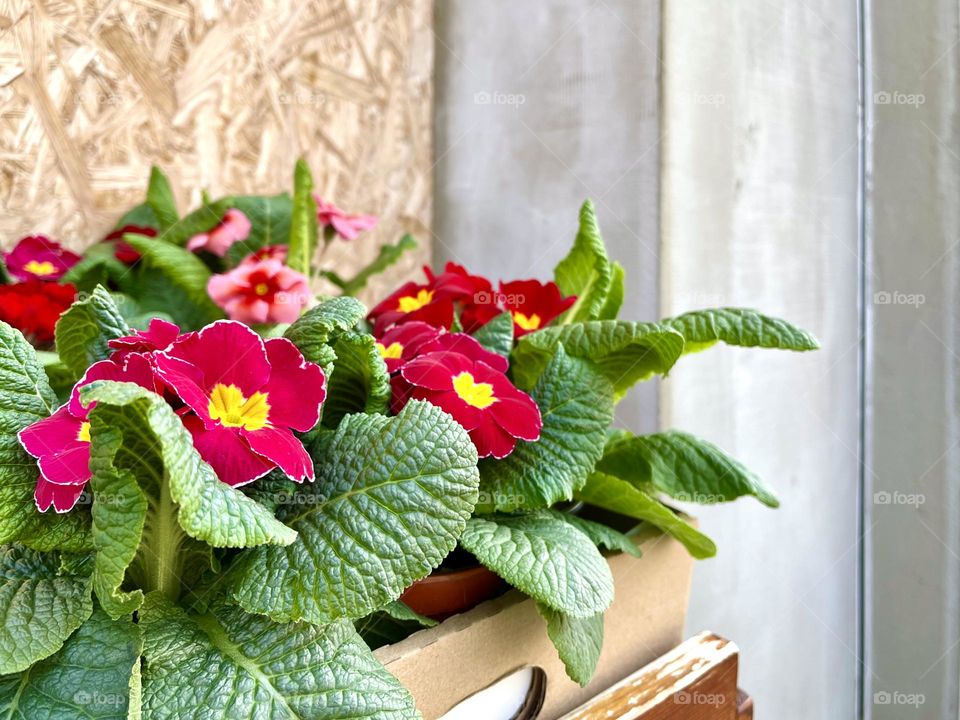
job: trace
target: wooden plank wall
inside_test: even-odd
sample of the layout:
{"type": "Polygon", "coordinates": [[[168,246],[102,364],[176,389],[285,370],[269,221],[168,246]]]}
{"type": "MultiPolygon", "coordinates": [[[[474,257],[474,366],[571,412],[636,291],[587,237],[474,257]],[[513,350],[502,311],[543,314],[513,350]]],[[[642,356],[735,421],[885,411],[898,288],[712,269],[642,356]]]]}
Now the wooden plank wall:
{"type": "MultiPolygon", "coordinates": [[[[430,0],[332,0],[146,1],[0,0],[0,199],[0,243],[5,247],[27,232],[44,232],[77,248],[99,239],[122,210],[141,199],[151,163],[162,165],[173,179],[180,204],[196,203],[202,188],[216,194],[231,192],[275,192],[290,188],[293,163],[300,153],[308,157],[321,193],[346,208],[378,214],[383,221],[369,242],[337,246],[339,266],[354,267],[376,255],[376,245],[412,231],[424,245],[416,261],[427,257],[431,211],[432,7],[430,0]]],[[[405,266],[410,271],[418,264],[412,257],[405,266]]]]}

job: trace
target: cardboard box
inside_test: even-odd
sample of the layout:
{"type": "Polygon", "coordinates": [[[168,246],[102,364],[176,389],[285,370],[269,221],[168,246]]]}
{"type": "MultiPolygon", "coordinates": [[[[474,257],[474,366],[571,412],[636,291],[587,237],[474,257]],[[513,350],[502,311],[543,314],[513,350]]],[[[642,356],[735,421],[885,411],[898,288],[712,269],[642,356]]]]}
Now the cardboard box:
{"type": "Polygon", "coordinates": [[[556,719],[681,643],[693,562],[686,550],[676,540],[648,529],[635,536],[643,551],[642,559],[620,554],[608,558],[615,581],[615,601],[605,616],[604,643],[597,670],[590,684],[583,688],[568,678],[533,601],[515,590],[431,628],[416,633],[398,643],[377,649],[376,656],[411,692],[425,720],[436,720],[460,702],[524,667],[541,668],[546,678],[542,709],[537,718],[543,720],[556,719]]]}

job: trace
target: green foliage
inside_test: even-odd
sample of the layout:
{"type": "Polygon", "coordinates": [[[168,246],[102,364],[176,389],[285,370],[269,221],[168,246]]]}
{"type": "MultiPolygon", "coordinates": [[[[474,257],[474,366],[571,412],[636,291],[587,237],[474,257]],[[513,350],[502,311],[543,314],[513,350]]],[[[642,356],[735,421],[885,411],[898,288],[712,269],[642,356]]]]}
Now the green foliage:
{"type": "Polygon", "coordinates": [[[311,274],[312,262],[317,243],[318,235],[317,206],[312,194],[314,185],[310,170],[302,158],[297,161],[294,172],[294,192],[292,206],[287,264],[292,268],[308,276],[311,274]]]}
{"type": "Polygon", "coordinates": [[[720,342],[735,346],[805,351],[819,349],[819,343],[811,334],[783,320],[764,315],[754,310],[742,308],[720,308],[694,311],[663,321],[664,325],[674,328],[683,335],[686,341],[684,352],[689,353],[700,351],[720,342]]]}
{"type": "Polygon", "coordinates": [[[537,603],[537,608],[547,625],[547,632],[556,649],[569,677],[583,687],[588,684],[594,673],[602,648],[604,629],[603,613],[599,613],[583,618],[574,617],[551,608],[541,603],[537,603]]]}
{"type": "Polygon", "coordinates": [[[616,552],[624,552],[635,557],[641,557],[642,553],[639,547],[629,536],[602,523],[582,518],[572,513],[556,511],[551,511],[558,517],[571,524],[590,538],[597,547],[616,552]]]}
{"type": "Polygon", "coordinates": [[[76,302],[60,317],[55,327],[56,345],[61,360],[70,371],[75,379],[79,379],[90,365],[98,361],[106,359],[112,351],[107,344],[109,340],[116,339],[129,334],[129,328],[111,296],[103,287],[97,286],[87,298],[76,302]]]}
{"type": "Polygon", "coordinates": [[[386,413],[391,397],[390,376],[385,363],[378,350],[373,336],[347,330],[337,338],[332,347],[336,357],[329,379],[327,396],[323,410],[323,425],[334,429],[347,414],[356,412],[377,413],[386,413]]]}
{"type": "Polygon", "coordinates": [[[511,312],[505,312],[498,315],[473,333],[473,337],[488,350],[508,358],[513,350],[514,338],[514,324],[511,312]]]}
{"type": "Polygon", "coordinates": [[[344,295],[354,295],[363,290],[372,277],[384,272],[400,260],[405,253],[416,248],[417,244],[412,235],[406,234],[394,245],[387,244],[380,247],[377,257],[348,280],[333,271],[326,271],[322,273],[325,278],[341,289],[344,295]]]}
{"type": "Polygon", "coordinates": [[[422,629],[437,626],[437,621],[419,614],[401,602],[394,601],[364,618],[358,620],[354,623],[357,631],[367,645],[372,649],[397,642],[422,629]]]}
{"type": "Polygon", "coordinates": [[[234,244],[227,253],[228,260],[234,265],[248,255],[268,246],[285,244],[289,242],[292,210],[292,200],[286,192],[275,196],[236,196],[225,199],[224,203],[244,213],[252,225],[250,234],[246,240],[234,244]]]}
{"type": "Polygon", "coordinates": [[[173,192],[167,177],[158,167],[154,166],[151,170],[147,193],[147,203],[155,216],[160,230],[163,231],[177,223],[179,219],[173,192]]]}
{"type": "Polygon", "coordinates": [[[555,280],[564,296],[576,295],[578,300],[562,317],[561,322],[567,323],[598,319],[605,305],[614,279],[614,270],[608,258],[596,218],[593,202],[586,200],[581,208],[579,229],[570,253],[555,267],[555,280]]]}
{"type": "Polygon", "coordinates": [[[598,315],[597,319],[602,320],[616,320],[624,300],[625,292],[625,272],[623,266],[615,260],[612,264],[612,269],[613,275],[610,290],[602,307],[598,315]]]}

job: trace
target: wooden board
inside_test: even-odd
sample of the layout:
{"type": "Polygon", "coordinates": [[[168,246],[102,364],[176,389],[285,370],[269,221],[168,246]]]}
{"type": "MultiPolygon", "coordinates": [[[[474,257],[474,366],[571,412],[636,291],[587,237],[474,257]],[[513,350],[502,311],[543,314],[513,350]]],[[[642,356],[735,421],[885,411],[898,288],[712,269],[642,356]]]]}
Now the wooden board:
{"type": "Polygon", "coordinates": [[[172,178],[181,207],[197,203],[204,188],[213,193],[267,193],[290,189],[294,161],[301,153],[310,161],[321,194],[347,209],[381,215],[381,224],[366,243],[334,244],[330,260],[346,271],[375,257],[377,245],[412,231],[423,247],[404,267],[411,272],[428,254],[431,205],[432,18],[430,0],[242,0],[227,3],[204,0],[99,0],[95,2],[0,0],[0,193],[5,211],[0,215],[0,245],[7,247],[26,232],[43,232],[78,249],[100,238],[124,209],[142,200],[150,164],[160,164],[172,178]]]}

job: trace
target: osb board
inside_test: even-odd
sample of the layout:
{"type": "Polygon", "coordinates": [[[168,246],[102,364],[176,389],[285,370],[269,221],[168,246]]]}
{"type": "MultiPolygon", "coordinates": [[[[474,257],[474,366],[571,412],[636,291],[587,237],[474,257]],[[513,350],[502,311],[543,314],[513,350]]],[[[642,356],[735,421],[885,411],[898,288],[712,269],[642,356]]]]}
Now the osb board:
{"type": "Polygon", "coordinates": [[[431,169],[432,32],[431,0],[100,0],[0,0],[0,245],[7,247],[24,233],[43,232],[76,249],[100,239],[122,211],[142,199],[150,165],[159,164],[172,178],[181,208],[196,206],[203,188],[212,194],[276,192],[290,188],[294,160],[302,154],[309,160],[320,194],[348,210],[379,214],[382,223],[365,241],[333,244],[329,260],[347,272],[374,257],[378,245],[411,231],[422,245],[416,257],[408,257],[401,269],[409,275],[427,256],[430,237],[431,169]]]}

